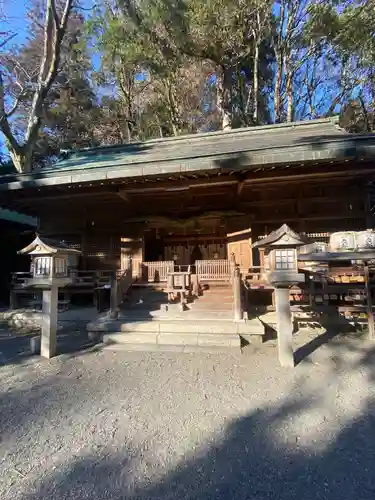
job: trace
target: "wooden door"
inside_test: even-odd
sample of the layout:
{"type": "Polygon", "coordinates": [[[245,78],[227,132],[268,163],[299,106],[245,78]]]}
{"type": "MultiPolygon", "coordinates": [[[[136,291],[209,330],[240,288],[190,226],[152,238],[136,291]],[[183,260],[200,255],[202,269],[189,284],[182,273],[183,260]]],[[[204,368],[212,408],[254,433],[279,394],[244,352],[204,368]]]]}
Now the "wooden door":
{"type": "Polygon", "coordinates": [[[132,267],[133,277],[140,277],[141,269],[141,265],[143,261],[143,238],[134,239],[132,238],[125,238],[121,237],[121,269],[126,269],[129,261],[129,257],[133,258],[132,259],[132,267]]]}
{"type": "Polygon", "coordinates": [[[252,253],[252,240],[251,229],[246,229],[233,233],[227,234],[227,241],[228,259],[230,259],[232,254],[234,254],[236,262],[240,267],[241,273],[247,273],[253,264],[252,253]]]}

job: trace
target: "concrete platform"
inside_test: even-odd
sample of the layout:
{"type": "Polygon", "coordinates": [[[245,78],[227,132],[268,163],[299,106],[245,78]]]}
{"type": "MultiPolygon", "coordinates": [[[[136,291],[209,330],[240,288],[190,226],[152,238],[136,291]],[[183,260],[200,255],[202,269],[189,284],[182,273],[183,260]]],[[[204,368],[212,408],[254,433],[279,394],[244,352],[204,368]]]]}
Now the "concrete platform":
{"type": "Polygon", "coordinates": [[[137,352],[170,352],[191,354],[190,353],[224,354],[240,355],[241,351],[238,347],[209,346],[181,345],[151,344],[133,344],[129,343],[125,344],[113,343],[107,343],[104,349],[118,351],[137,352]]]}
{"type": "Polygon", "coordinates": [[[196,317],[192,320],[187,318],[176,318],[175,316],[170,318],[138,318],[133,316],[123,317],[116,319],[111,319],[107,314],[87,324],[87,331],[107,333],[114,332],[172,333],[200,333],[243,334],[264,335],[264,326],[259,319],[244,320],[237,322],[232,320],[224,319],[200,318],[196,317]]]}
{"type": "Polygon", "coordinates": [[[155,347],[160,350],[162,346],[173,346],[179,351],[192,347],[197,350],[204,347],[206,351],[212,349],[213,353],[218,349],[222,350],[233,349],[240,349],[244,342],[261,343],[264,333],[264,327],[260,321],[256,319],[246,321],[236,322],[227,320],[197,319],[190,321],[179,319],[138,319],[132,318],[113,320],[106,316],[86,325],[90,336],[101,338],[104,344],[116,344],[134,350],[135,345],[143,345],[142,350],[150,350],[150,346],[155,347]]]}
{"type": "Polygon", "coordinates": [[[124,346],[126,350],[161,350],[165,349],[181,352],[194,350],[199,351],[202,347],[209,351],[213,348],[214,351],[219,350],[222,352],[231,349],[240,351],[241,345],[241,340],[239,334],[218,334],[176,333],[133,333],[114,332],[105,334],[101,337],[104,344],[115,344],[120,346],[124,346]]]}
{"type": "Polygon", "coordinates": [[[152,287],[143,288],[133,291],[129,300],[119,312],[118,318],[114,320],[105,314],[86,325],[90,336],[102,339],[104,344],[115,345],[127,350],[175,350],[179,352],[203,350],[207,352],[234,350],[240,351],[242,345],[253,342],[257,343],[261,342],[265,332],[263,323],[257,319],[237,322],[233,320],[233,306],[232,289],[227,285],[207,287],[201,296],[193,298],[188,303],[183,311],[178,303],[169,304],[167,294],[152,287]]]}

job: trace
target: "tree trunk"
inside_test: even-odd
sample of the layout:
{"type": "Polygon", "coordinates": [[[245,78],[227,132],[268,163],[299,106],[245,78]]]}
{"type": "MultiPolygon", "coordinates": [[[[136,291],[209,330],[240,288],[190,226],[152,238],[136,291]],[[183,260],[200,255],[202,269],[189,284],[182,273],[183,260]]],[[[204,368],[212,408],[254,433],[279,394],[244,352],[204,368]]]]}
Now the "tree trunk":
{"type": "Polygon", "coordinates": [[[289,75],[286,81],[287,97],[287,122],[292,122],[293,120],[293,92],[292,77],[289,75]]]}
{"type": "Polygon", "coordinates": [[[221,120],[221,125],[222,130],[227,130],[231,129],[232,125],[231,100],[231,72],[229,68],[222,68],[220,72],[217,73],[216,78],[217,100],[217,108],[220,114],[221,120]]]}
{"type": "Polygon", "coordinates": [[[30,173],[32,169],[32,157],[33,147],[22,148],[18,151],[15,150],[8,144],[9,153],[13,162],[14,166],[19,173],[30,173]]]}
{"type": "Polygon", "coordinates": [[[275,79],[274,102],[274,119],[275,123],[280,123],[282,120],[282,104],[281,91],[283,80],[284,65],[283,67],[284,58],[283,60],[285,43],[284,42],[284,29],[286,17],[286,10],[287,4],[289,0],[282,0],[280,3],[280,17],[278,29],[276,35],[274,39],[274,49],[276,61],[276,75],[275,79]]]}
{"type": "Polygon", "coordinates": [[[169,111],[171,122],[172,131],[174,136],[178,136],[181,132],[181,126],[180,111],[178,107],[177,100],[174,89],[173,90],[173,85],[168,79],[167,84],[167,95],[169,111]]]}
{"type": "Polygon", "coordinates": [[[23,88],[10,112],[6,113],[5,108],[5,100],[3,80],[0,73],[0,127],[7,140],[9,147],[9,151],[15,167],[20,172],[30,172],[32,168],[32,154],[36,144],[41,126],[44,112],[44,103],[53,84],[57,75],[60,62],[60,55],[62,42],[66,31],[69,16],[73,7],[73,0],[64,0],[63,7],[63,12],[59,18],[56,9],[56,0],[47,0],[46,5],[43,52],[41,56],[40,67],[36,89],[33,93],[33,97],[30,109],[28,113],[28,122],[22,146],[20,146],[15,135],[12,132],[9,119],[16,110],[19,103],[19,98],[24,92],[23,88]]]}
{"type": "Polygon", "coordinates": [[[126,117],[125,121],[124,119],[124,124],[125,140],[126,143],[130,143],[131,141],[131,135],[128,118],[126,117]]]}
{"type": "Polygon", "coordinates": [[[255,125],[258,124],[258,118],[259,96],[259,41],[257,41],[255,48],[254,60],[253,73],[253,120],[255,125]]]}
{"type": "Polygon", "coordinates": [[[179,135],[177,126],[176,125],[172,117],[171,119],[171,126],[172,128],[173,136],[177,137],[179,135]]]}
{"type": "Polygon", "coordinates": [[[281,123],[281,116],[282,112],[281,107],[281,89],[283,73],[283,66],[282,59],[280,54],[276,54],[277,68],[276,72],[276,76],[274,96],[274,105],[275,119],[275,123],[281,123]]]}
{"type": "Polygon", "coordinates": [[[292,122],[293,120],[293,74],[291,70],[289,56],[285,59],[284,67],[285,65],[285,71],[286,75],[285,75],[287,103],[287,122],[292,122]]]}

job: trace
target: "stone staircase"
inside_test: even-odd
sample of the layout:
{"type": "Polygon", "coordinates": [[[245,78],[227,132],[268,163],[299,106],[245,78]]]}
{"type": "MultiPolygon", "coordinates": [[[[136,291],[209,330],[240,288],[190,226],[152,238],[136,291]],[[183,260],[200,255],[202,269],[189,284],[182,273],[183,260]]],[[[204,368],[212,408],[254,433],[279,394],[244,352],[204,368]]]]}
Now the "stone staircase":
{"type": "Polygon", "coordinates": [[[194,311],[214,311],[229,312],[228,316],[233,317],[233,296],[232,287],[228,284],[222,283],[224,284],[213,284],[209,285],[204,289],[202,294],[191,306],[194,311]]]}
{"type": "Polygon", "coordinates": [[[108,315],[104,315],[87,325],[90,336],[99,336],[104,343],[117,349],[130,350],[157,351],[196,352],[202,351],[215,352],[240,352],[242,344],[250,342],[261,342],[264,334],[264,327],[258,319],[253,319],[248,321],[234,322],[232,308],[232,292],[230,286],[222,285],[212,285],[204,290],[202,296],[193,300],[187,304],[187,309],[182,312],[179,303],[168,304],[167,295],[162,288],[149,286],[141,287],[134,287],[130,296],[116,319],[110,319],[108,315]]]}

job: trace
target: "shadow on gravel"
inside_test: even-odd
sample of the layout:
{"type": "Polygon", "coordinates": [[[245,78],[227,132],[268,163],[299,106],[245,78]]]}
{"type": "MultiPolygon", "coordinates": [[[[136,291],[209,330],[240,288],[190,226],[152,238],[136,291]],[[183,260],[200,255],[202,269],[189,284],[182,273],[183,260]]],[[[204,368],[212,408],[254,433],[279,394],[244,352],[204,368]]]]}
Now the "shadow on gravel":
{"type": "MultiPolygon", "coordinates": [[[[128,451],[124,442],[124,451],[115,448],[110,454],[107,450],[98,450],[93,456],[77,457],[63,470],[53,470],[40,484],[37,491],[19,498],[31,500],[46,500],[50,498],[84,500],[124,499],[141,500],[206,500],[211,499],[234,500],[288,500],[295,499],[314,500],[318,499],[337,500],[369,500],[375,498],[375,401],[369,400],[361,412],[361,416],[350,421],[340,420],[340,414],[335,415],[336,429],[327,437],[322,435],[318,425],[309,425],[315,437],[309,440],[301,428],[298,435],[296,423],[301,416],[317,419],[323,424],[325,419],[324,411],[328,411],[324,386],[321,394],[311,393],[308,385],[296,380],[296,384],[283,404],[258,410],[230,424],[221,439],[199,451],[194,450],[171,471],[166,471],[164,477],[151,480],[145,484],[137,484],[133,479],[138,470],[152,470],[153,463],[144,448],[136,453],[128,451]]],[[[374,381],[375,369],[375,348],[363,349],[361,344],[349,345],[345,338],[332,340],[332,355],[339,359],[347,349],[356,351],[340,374],[350,373],[353,377],[358,369],[367,374],[370,383],[374,381]]],[[[330,370],[327,370],[327,388],[330,383],[330,370]]],[[[344,368],[339,362],[333,370],[344,368]]]]}
{"type": "MultiPolygon", "coordinates": [[[[339,343],[346,340],[355,339],[367,340],[368,336],[368,330],[363,328],[363,324],[354,324],[349,320],[338,314],[335,319],[335,324],[332,323],[332,318],[323,314],[319,315],[319,324],[325,328],[325,332],[315,337],[310,341],[296,349],[294,353],[294,359],[296,365],[304,361],[309,362],[309,356],[323,346],[329,343],[336,338],[338,338],[339,343]]],[[[298,329],[298,325],[296,322],[294,327],[298,329]]],[[[310,328],[314,329],[311,323],[310,328]]],[[[351,344],[345,344],[347,347],[351,344]]]]}
{"type": "MultiPolygon", "coordinates": [[[[37,355],[32,352],[30,348],[30,340],[37,334],[29,334],[27,335],[14,336],[7,338],[3,337],[0,341],[0,366],[21,363],[27,359],[37,355]]],[[[62,332],[58,335],[57,342],[57,355],[68,354],[76,354],[87,351],[98,343],[87,338],[87,332],[77,333],[62,332]]]]}

